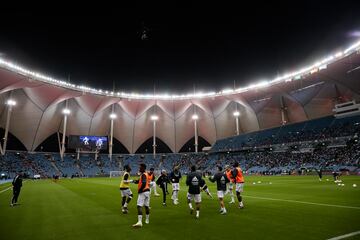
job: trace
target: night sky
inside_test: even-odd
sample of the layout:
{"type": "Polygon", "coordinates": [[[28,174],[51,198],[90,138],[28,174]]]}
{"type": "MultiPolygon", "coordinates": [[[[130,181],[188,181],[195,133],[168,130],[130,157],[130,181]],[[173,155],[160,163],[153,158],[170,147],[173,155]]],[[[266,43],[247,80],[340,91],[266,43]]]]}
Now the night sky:
{"type": "Polygon", "coordinates": [[[289,1],[288,4],[281,3],[277,4],[256,2],[252,5],[192,6],[182,6],[178,4],[156,6],[139,4],[133,7],[95,6],[91,9],[58,9],[55,5],[47,11],[12,8],[2,8],[0,16],[0,56],[65,81],[69,76],[72,83],[110,90],[115,86],[115,90],[142,93],[152,93],[155,83],[157,93],[191,93],[195,84],[197,91],[216,91],[233,86],[234,79],[238,87],[259,80],[270,80],[278,75],[315,61],[328,53],[336,52],[339,47],[346,47],[360,38],[360,5],[355,1],[317,2],[289,1]],[[147,29],[148,38],[142,41],[141,37],[143,29],[147,29]]]}

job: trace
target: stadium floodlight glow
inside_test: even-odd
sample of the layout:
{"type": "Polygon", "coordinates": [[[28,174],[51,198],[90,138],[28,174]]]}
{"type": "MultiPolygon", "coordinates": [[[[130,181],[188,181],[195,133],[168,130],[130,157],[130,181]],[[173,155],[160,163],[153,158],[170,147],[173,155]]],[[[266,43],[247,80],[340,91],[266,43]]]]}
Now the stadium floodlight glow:
{"type": "Polygon", "coordinates": [[[62,113],[65,115],[69,115],[71,113],[70,109],[64,108],[66,109],[63,109],[62,113]]]}
{"type": "Polygon", "coordinates": [[[193,114],[195,115],[192,115],[192,119],[194,120],[198,120],[198,118],[199,118],[197,114],[193,114]]]}
{"type": "Polygon", "coordinates": [[[221,93],[226,94],[232,93],[235,91],[232,89],[225,89],[221,91],[221,93]]]}
{"type": "Polygon", "coordinates": [[[319,71],[322,70],[327,69],[327,65],[325,65],[327,64],[323,65],[319,67],[319,71]]]}
{"type": "Polygon", "coordinates": [[[15,106],[16,105],[16,101],[12,99],[8,99],[10,100],[7,100],[6,104],[10,106],[15,106]]]}
{"type": "Polygon", "coordinates": [[[339,52],[335,54],[335,57],[338,58],[343,56],[343,52],[339,52]]]}
{"type": "Polygon", "coordinates": [[[160,118],[156,115],[152,115],[151,118],[152,121],[156,121],[160,118]]]}
{"type": "MultiPolygon", "coordinates": [[[[288,82],[295,78],[301,79],[304,75],[308,74],[316,68],[319,70],[326,69],[320,66],[326,66],[334,62],[360,50],[360,39],[359,39],[343,51],[339,51],[334,54],[315,62],[315,64],[310,65],[296,71],[277,77],[272,80],[253,84],[233,90],[234,89],[226,89],[219,92],[197,93],[176,95],[162,94],[159,95],[151,94],[118,93],[117,96],[132,99],[185,99],[209,97],[213,97],[233,94],[246,92],[254,89],[261,88],[276,84],[288,82]]],[[[40,81],[75,90],[107,96],[115,96],[114,92],[106,90],[90,88],[85,86],[72,84],[66,81],[58,80],[40,73],[32,71],[5,59],[0,56],[0,67],[4,68],[30,78],[40,81]]]]}
{"type": "Polygon", "coordinates": [[[234,113],[233,111],[233,116],[237,117],[240,116],[240,112],[239,111],[235,111],[234,113]]]}
{"type": "Polygon", "coordinates": [[[112,113],[109,115],[110,119],[116,119],[117,117],[118,116],[114,113],[112,113]]]}
{"type": "Polygon", "coordinates": [[[254,88],[258,88],[265,87],[270,85],[270,82],[265,80],[263,81],[261,81],[253,85],[254,88]]]}
{"type": "Polygon", "coordinates": [[[360,41],[359,41],[355,43],[348,48],[344,51],[344,54],[346,54],[350,52],[355,50],[360,47],[360,41]]]}

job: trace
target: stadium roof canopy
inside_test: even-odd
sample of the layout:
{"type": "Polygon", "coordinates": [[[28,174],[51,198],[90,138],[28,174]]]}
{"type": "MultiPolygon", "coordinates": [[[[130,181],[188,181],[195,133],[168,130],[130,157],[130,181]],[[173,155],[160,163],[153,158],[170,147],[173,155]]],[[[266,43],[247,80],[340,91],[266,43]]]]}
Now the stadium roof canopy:
{"type": "Polygon", "coordinates": [[[9,131],[20,140],[29,151],[34,151],[43,141],[56,132],[61,132],[63,128],[63,109],[67,106],[71,111],[68,120],[67,135],[108,135],[110,130],[110,115],[113,111],[116,115],[114,129],[114,137],[124,145],[130,153],[134,153],[143,143],[152,136],[152,115],[156,114],[158,118],[157,137],[167,144],[173,152],[178,152],[185,143],[194,136],[194,126],[192,117],[195,112],[198,116],[198,129],[199,135],[212,144],[218,139],[233,136],[236,131],[234,112],[239,111],[240,132],[247,132],[279,126],[282,122],[282,109],[287,123],[293,123],[331,115],[335,102],[341,102],[360,98],[360,41],[343,51],[335,53],[313,64],[272,80],[260,82],[243,88],[224,90],[220,92],[202,93],[183,95],[146,95],[98,90],[82,86],[78,86],[37,73],[0,58],[0,127],[5,129],[7,101],[12,98],[18,103],[13,109],[9,131]]]}

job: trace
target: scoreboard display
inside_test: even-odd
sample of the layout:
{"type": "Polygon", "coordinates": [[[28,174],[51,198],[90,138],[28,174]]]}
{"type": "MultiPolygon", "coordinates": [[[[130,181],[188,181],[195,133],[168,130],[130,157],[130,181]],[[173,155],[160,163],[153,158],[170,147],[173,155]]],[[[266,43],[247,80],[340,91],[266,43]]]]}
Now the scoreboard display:
{"type": "Polygon", "coordinates": [[[98,136],[78,135],[70,135],[69,137],[68,144],[68,148],[72,149],[76,149],[91,150],[107,150],[108,146],[108,137],[106,136],[98,136]]]}

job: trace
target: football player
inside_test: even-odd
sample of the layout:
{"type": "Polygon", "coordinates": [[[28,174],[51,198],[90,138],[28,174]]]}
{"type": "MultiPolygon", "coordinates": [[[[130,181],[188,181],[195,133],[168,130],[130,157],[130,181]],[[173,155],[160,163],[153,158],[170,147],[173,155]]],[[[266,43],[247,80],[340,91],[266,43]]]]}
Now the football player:
{"type": "Polygon", "coordinates": [[[150,194],[153,190],[155,196],[159,196],[159,194],[157,192],[156,188],[155,177],[154,168],[150,168],[150,172],[147,174],[149,174],[151,179],[150,184],[150,194]]]}
{"type": "Polygon", "coordinates": [[[130,179],[130,175],[131,169],[129,165],[125,165],[124,168],[124,172],[120,185],[120,189],[122,197],[122,211],[124,214],[128,213],[128,205],[130,202],[133,196],[132,192],[130,188],[130,183],[132,183],[134,181],[130,179]]]}
{"type": "Polygon", "coordinates": [[[178,193],[180,189],[180,184],[179,184],[181,177],[182,177],[178,167],[176,166],[172,172],[171,172],[170,176],[170,180],[172,184],[172,195],[171,199],[173,200],[174,205],[177,205],[179,203],[178,200],[178,193]]]}
{"type": "Polygon", "coordinates": [[[218,172],[213,176],[208,179],[212,182],[216,182],[217,184],[217,194],[220,204],[220,213],[222,214],[226,214],[227,212],[224,203],[224,197],[226,190],[227,183],[231,182],[230,181],[224,172],[221,166],[218,166],[218,172]]]}
{"type": "Polygon", "coordinates": [[[196,216],[197,220],[199,218],[201,202],[201,196],[200,192],[202,188],[209,196],[209,191],[203,178],[202,179],[202,174],[196,171],[196,166],[192,166],[191,168],[191,172],[187,175],[186,184],[189,187],[187,195],[188,203],[190,209],[190,213],[193,214],[194,210],[193,205],[192,207],[192,202],[194,199],[196,206],[196,216]]]}
{"type": "Polygon", "coordinates": [[[239,166],[238,162],[235,162],[233,166],[232,174],[231,178],[236,187],[236,195],[239,203],[239,207],[240,209],[244,208],[244,204],[243,203],[241,194],[243,191],[244,183],[244,179],[242,170],[239,166]]]}
{"type": "Polygon", "coordinates": [[[231,168],[229,165],[226,165],[225,168],[225,173],[227,177],[229,180],[228,188],[225,193],[226,194],[230,194],[231,200],[229,203],[231,204],[235,203],[234,199],[233,188],[233,182],[231,181],[232,177],[232,173],[231,168]]]}
{"type": "Polygon", "coordinates": [[[133,225],[133,227],[137,228],[142,227],[142,216],[143,218],[142,208],[145,207],[146,217],[145,224],[149,224],[150,208],[150,183],[151,179],[149,175],[146,171],[146,165],[143,163],[141,163],[139,168],[140,176],[139,180],[136,180],[133,182],[138,184],[138,197],[137,202],[138,218],[138,222],[133,225]]]}

